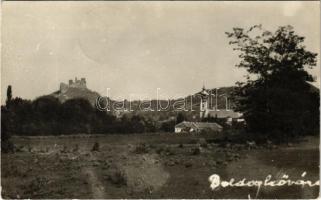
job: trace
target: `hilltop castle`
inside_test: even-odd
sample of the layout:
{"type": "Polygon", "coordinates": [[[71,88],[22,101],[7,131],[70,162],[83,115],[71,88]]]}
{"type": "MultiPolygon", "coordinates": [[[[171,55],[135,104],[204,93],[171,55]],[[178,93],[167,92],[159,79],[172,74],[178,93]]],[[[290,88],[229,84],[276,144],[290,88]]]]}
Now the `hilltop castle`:
{"type": "Polygon", "coordinates": [[[85,78],[81,78],[79,81],[77,78],[76,76],[74,82],[73,80],[69,80],[68,84],[64,83],[60,83],[60,92],[63,93],[67,91],[69,87],[70,88],[78,88],[83,89],[87,88],[86,84],[86,80],[85,78]]]}

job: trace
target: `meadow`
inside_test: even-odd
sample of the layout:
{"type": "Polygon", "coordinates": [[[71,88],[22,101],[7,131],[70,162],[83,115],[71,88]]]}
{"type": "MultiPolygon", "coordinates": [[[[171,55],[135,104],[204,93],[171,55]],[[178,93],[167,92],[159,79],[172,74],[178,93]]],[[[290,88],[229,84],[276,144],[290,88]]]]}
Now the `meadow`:
{"type": "Polygon", "coordinates": [[[2,198],[105,198],[256,198],[316,198],[319,193],[318,187],[285,186],[281,187],[263,187],[258,191],[256,187],[236,187],[220,188],[212,192],[208,178],[213,174],[218,174],[225,180],[232,178],[239,180],[243,178],[250,180],[264,179],[269,174],[276,179],[282,178],[285,174],[294,180],[300,178],[302,173],[306,172],[304,179],[314,181],[319,180],[319,138],[313,137],[307,137],[296,143],[277,145],[270,144],[254,145],[231,143],[219,140],[223,136],[206,134],[200,135],[165,133],[156,134],[102,135],[37,136],[23,137],[12,137],[17,152],[1,155],[1,176],[2,198]]]}

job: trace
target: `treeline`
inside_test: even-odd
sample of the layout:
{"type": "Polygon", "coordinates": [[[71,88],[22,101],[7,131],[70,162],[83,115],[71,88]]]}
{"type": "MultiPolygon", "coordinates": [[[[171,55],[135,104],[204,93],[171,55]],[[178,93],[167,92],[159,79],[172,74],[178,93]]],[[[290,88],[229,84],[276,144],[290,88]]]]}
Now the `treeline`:
{"type": "Polygon", "coordinates": [[[128,133],[138,133],[164,131],[174,131],[175,120],[159,123],[150,118],[145,117],[138,115],[129,116],[125,115],[118,119],[109,113],[95,109],[86,99],[71,99],[61,103],[57,98],[50,96],[44,96],[32,101],[23,99],[18,97],[9,100],[5,106],[1,106],[2,121],[2,132],[8,133],[10,135],[44,135],[79,134],[83,133],[87,134],[128,133]]]}

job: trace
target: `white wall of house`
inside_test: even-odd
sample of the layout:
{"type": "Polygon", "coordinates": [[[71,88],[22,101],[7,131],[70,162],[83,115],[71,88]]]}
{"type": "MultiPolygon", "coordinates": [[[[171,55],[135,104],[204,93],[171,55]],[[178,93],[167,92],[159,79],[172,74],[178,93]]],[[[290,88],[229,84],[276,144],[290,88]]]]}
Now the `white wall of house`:
{"type": "Polygon", "coordinates": [[[179,133],[182,132],[182,128],[176,127],[175,128],[175,133],[179,133]]]}

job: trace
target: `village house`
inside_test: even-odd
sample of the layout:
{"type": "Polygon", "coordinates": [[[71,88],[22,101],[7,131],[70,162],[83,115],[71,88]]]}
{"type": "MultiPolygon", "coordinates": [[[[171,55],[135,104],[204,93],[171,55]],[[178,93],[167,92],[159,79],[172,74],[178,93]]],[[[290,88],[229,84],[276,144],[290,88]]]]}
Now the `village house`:
{"type": "Polygon", "coordinates": [[[175,126],[175,133],[193,132],[200,133],[198,132],[206,131],[221,132],[223,128],[223,127],[216,123],[204,122],[190,122],[184,121],[176,125],[175,126]]]}

